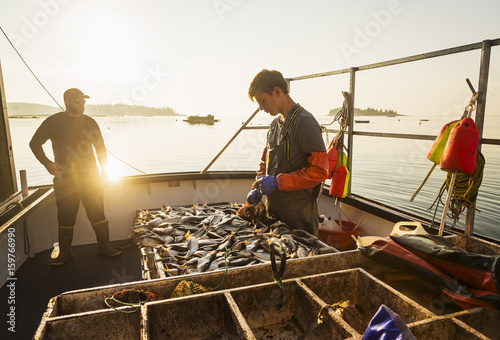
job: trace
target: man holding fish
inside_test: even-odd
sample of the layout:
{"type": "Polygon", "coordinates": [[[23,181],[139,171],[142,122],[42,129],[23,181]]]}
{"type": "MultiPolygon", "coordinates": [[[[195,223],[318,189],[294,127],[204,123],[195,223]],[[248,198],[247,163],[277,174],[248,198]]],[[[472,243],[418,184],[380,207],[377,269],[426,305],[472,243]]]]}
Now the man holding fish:
{"type": "Polygon", "coordinates": [[[302,229],[316,236],[318,228],[318,215],[317,198],[323,181],[328,177],[328,160],[320,126],[315,117],[292,99],[289,94],[287,82],[279,71],[264,69],[256,75],[250,85],[248,92],[249,99],[258,103],[260,109],[276,117],[271,123],[267,136],[267,140],[256,179],[247,197],[247,202],[253,204],[259,201],[263,195],[267,195],[267,209],[269,214],[286,223],[291,229],[302,229]]]}

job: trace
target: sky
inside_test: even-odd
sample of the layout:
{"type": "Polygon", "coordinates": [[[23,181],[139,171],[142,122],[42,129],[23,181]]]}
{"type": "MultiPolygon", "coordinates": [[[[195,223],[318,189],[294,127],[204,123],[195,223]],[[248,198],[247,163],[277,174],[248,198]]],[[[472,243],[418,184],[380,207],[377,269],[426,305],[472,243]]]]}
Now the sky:
{"type": "MultiPolygon", "coordinates": [[[[62,92],[71,87],[80,88],[91,97],[89,104],[114,104],[119,103],[160,107],[167,106],[182,114],[249,115],[258,107],[247,98],[248,87],[255,74],[264,68],[280,70],[286,78],[347,68],[493,39],[500,38],[500,0],[475,1],[385,0],[356,1],[318,0],[303,1],[291,0],[149,0],[135,1],[111,0],[0,0],[0,25],[41,82],[62,105],[62,92]]],[[[450,57],[366,72],[356,76],[356,107],[365,108],[393,109],[402,114],[443,113],[460,107],[471,95],[464,78],[478,84],[480,50],[450,57]]],[[[31,74],[2,34],[0,38],[0,58],[7,102],[27,102],[57,106],[31,74]]],[[[349,76],[344,75],[333,78],[292,82],[291,97],[313,112],[324,114],[342,104],[341,91],[349,90],[349,76]]],[[[494,47],[490,77],[491,92],[500,91],[500,47],[494,47]]],[[[500,100],[490,95],[491,107],[500,108],[500,100]]]]}

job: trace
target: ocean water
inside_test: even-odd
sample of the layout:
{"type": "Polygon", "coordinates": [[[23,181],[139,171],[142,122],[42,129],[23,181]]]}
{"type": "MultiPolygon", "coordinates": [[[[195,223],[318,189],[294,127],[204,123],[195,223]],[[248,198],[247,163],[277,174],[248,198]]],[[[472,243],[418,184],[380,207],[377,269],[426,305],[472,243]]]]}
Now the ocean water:
{"type": "MultiPolygon", "coordinates": [[[[202,125],[190,125],[182,121],[182,117],[96,117],[104,137],[107,148],[113,155],[108,155],[110,169],[114,177],[183,171],[202,171],[248,118],[250,114],[237,116],[224,116],[212,126],[202,125]]],[[[413,202],[408,201],[433,164],[425,157],[433,141],[354,136],[353,151],[353,166],[351,170],[352,192],[418,214],[432,218],[434,212],[428,210],[435,200],[447,174],[437,167],[413,202]]],[[[482,148],[486,161],[483,180],[477,200],[477,208],[482,211],[476,213],[475,232],[500,239],[500,206],[500,147],[487,145],[482,148]]],[[[16,170],[26,169],[29,187],[52,183],[52,177],[34,157],[28,145],[33,134],[44,118],[9,119],[16,170]]],[[[267,129],[244,130],[219,159],[211,166],[210,170],[257,170],[265,143],[267,129]]],[[[360,131],[405,133],[437,135],[446,121],[435,119],[423,120],[410,116],[392,117],[363,117],[358,119],[369,120],[369,123],[355,123],[355,130],[360,131]]],[[[491,116],[486,118],[483,137],[492,139],[500,126],[500,116],[491,116]]],[[[273,118],[261,111],[249,125],[266,127],[273,118]]],[[[329,116],[316,116],[320,124],[330,124],[333,118],[329,116]]],[[[435,218],[436,224],[440,222],[443,207],[441,204],[435,218]]],[[[49,141],[43,146],[47,154],[52,155],[49,141]]],[[[324,134],[325,144],[333,137],[332,133],[324,134]]],[[[458,226],[463,227],[465,215],[460,218],[458,226]]],[[[330,127],[335,130],[339,126],[334,123],[330,127]]]]}

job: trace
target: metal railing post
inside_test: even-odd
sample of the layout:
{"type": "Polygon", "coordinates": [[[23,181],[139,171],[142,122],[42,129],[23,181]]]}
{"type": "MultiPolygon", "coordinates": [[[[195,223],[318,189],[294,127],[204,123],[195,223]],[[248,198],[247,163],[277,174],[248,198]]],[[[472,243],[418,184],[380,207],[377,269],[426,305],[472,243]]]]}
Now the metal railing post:
{"type": "Polygon", "coordinates": [[[351,187],[352,181],[353,171],[352,167],[353,151],[353,143],[354,121],[354,107],[355,99],[354,101],[355,95],[355,79],[357,68],[350,68],[350,72],[349,95],[349,99],[350,103],[349,108],[348,136],[347,163],[347,167],[350,171],[350,175],[348,185],[348,190],[347,195],[351,194],[352,186],[351,187]]]}
{"type": "MultiPolygon", "coordinates": [[[[475,121],[479,134],[479,140],[477,150],[481,152],[481,146],[484,124],[485,109],[490,62],[491,48],[491,40],[486,40],[482,42],[482,47],[480,67],[478,90],[478,95],[476,111],[476,117],[475,121]]],[[[466,236],[472,236],[473,234],[474,227],[475,209],[470,207],[467,210],[464,232],[466,236]]]]}

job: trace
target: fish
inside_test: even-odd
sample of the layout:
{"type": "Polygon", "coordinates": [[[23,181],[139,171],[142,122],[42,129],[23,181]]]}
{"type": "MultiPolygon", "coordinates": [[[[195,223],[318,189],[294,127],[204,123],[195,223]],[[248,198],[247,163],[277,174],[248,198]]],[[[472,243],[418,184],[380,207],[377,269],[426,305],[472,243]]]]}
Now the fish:
{"type": "Polygon", "coordinates": [[[194,216],[185,216],[181,218],[179,222],[180,224],[184,224],[193,223],[198,224],[208,216],[205,215],[198,215],[194,216]]]}
{"type": "Polygon", "coordinates": [[[198,241],[195,237],[192,236],[188,238],[187,242],[187,246],[188,250],[186,255],[185,257],[187,258],[194,254],[198,249],[199,246],[198,241]]]}
{"type": "Polygon", "coordinates": [[[285,254],[287,259],[301,258],[318,254],[320,245],[315,237],[301,230],[292,230],[283,222],[267,216],[246,220],[238,214],[243,205],[229,204],[198,205],[179,207],[162,205],[161,210],[138,210],[135,218],[130,239],[140,247],[153,247],[157,250],[158,256],[157,260],[162,261],[169,275],[173,275],[221,270],[225,267],[237,267],[246,266],[262,263],[270,263],[270,247],[274,247],[277,255],[285,254]]]}
{"type": "Polygon", "coordinates": [[[210,264],[215,258],[217,251],[214,250],[214,251],[209,252],[207,255],[199,259],[197,267],[197,270],[200,272],[204,272],[209,268],[210,264]]]}
{"type": "Polygon", "coordinates": [[[161,227],[159,226],[152,229],[152,231],[159,234],[170,235],[174,229],[171,225],[168,225],[168,227],[161,227]]]}
{"type": "Polygon", "coordinates": [[[250,252],[254,251],[258,250],[257,249],[260,245],[261,240],[262,239],[258,238],[252,241],[247,243],[246,249],[250,251],[250,252]]]}
{"type": "Polygon", "coordinates": [[[198,241],[199,247],[203,247],[209,245],[218,245],[219,243],[219,241],[214,239],[199,239],[198,241]]]}
{"type": "Polygon", "coordinates": [[[162,223],[163,221],[164,220],[160,217],[156,217],[156,218],[148,222],[147,223],[148,226],[152,228],[156,227],[162,223]]]}
{"type": "Polygon", "coordinates": [[[232,233],[225,237],[217,248],[218,251],[224,250],[230,248],[235,241],[234,235],[236,234],[232,233]]]}
{"type": "Polygon", "coordinates": [[[168,235],[164,237],[164,244],[166,245],[171,244],[175,242],[175,238],[169,235],[168,235]]]}
{"type": "Polygon", "coordinates": [[[183,264],[185,265],[182,266],[190,267],[188,266],[197,267],[198,263],[200,259],[199,257],[192,257],[190,260],[183,264]]]}
{"type": "Polygon", "coordinates": [[[138,241],[142,246],[146,246],[155,247],[155,246],[164,244],[164,240],[158,237],[152,236],[143,236],[138,239],[138,241]]]}
{"type": "Polygon", "coordinates": [[[208,231],[204,224],[198,230],[193,233],[193,236],[198,239],[199,239],[205,236],[208,231]]]}
{"type": "Polygon", "coordinates": [[[211,271],[225,266],[225,260],[223,256],[217,258],[212,261],[207,271],[211,271]]]}

